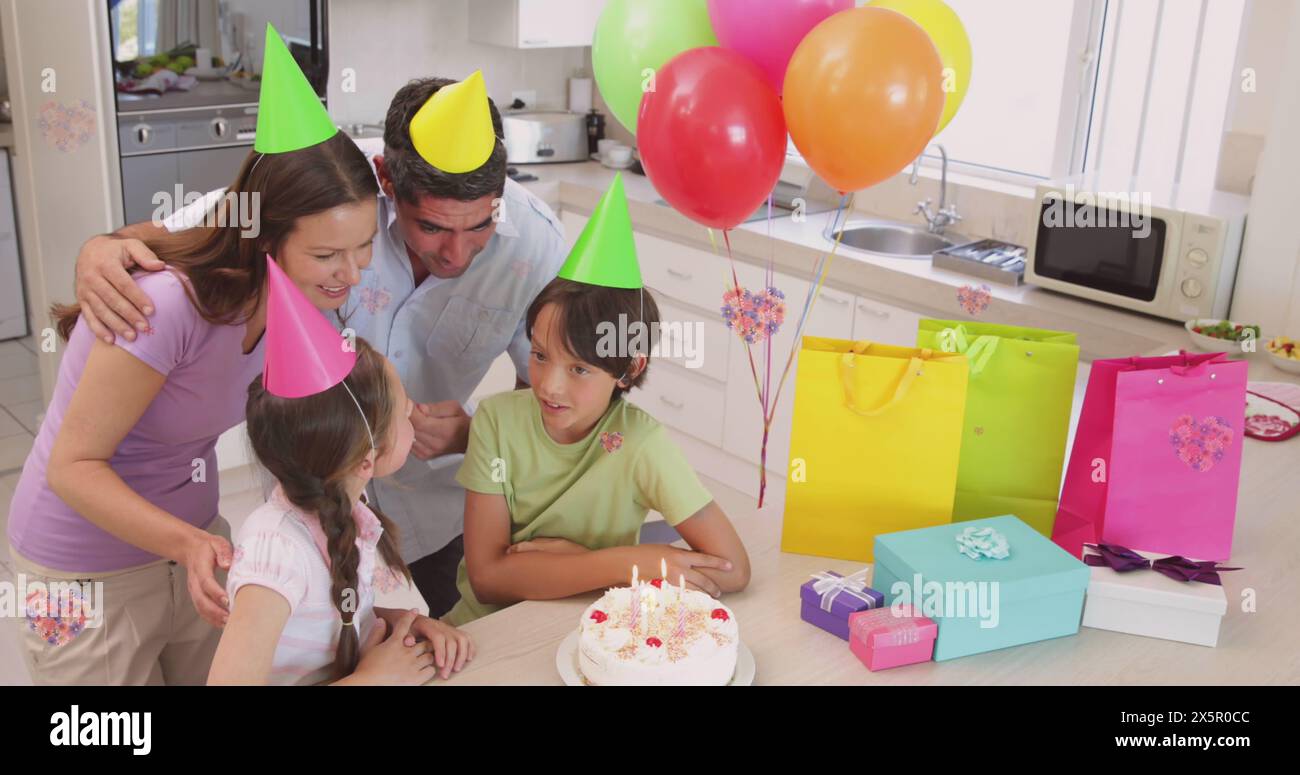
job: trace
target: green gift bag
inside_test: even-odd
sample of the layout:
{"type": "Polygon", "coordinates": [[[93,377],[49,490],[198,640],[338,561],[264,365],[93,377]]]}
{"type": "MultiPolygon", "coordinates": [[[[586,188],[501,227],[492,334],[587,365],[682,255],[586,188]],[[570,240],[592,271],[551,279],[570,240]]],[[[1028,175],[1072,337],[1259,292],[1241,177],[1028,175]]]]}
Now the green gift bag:
{"type": "Polygon", "coordinates": [[[953,520],[962,521],[1012,514],[1050,538],[1059,496],[1079,355],[1075,333],[996,324],[924,319],[919,324],[917,347],[967,355],[970,370],[953,520]]]}

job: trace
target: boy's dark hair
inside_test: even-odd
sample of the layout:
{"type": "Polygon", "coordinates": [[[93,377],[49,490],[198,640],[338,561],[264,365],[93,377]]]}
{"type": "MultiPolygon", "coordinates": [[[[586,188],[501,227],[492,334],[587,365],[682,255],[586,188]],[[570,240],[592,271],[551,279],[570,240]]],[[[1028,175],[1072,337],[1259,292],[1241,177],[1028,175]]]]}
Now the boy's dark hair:
{"type": "Polygon", "coordinates": [[[486,196],[500,197],[503,193],[507,174],[506,154],[501,116],[494,103],[489,99],[489,108],[496,140],[488,160],[478,168],[467,173],[448,173],[433,167],[415,150],[409,134],[409,125],[418,110],[441,88],[457,82],[443,77],[412,80],[400,89],[392,99],[385,119],[384,140],[384,162],[398,198],[411,204],[426,196],[470,202],[486,196]]]}
{"type": "Polygon", "coordinates": [[[620,397],[631,388],[642,385],[649,367],[650,351],[657,341],[660,318],[657,305],[651,292],[645,289],[624,289],[590,285],[556,277],[544,288],[528,307],[526,319],[526,335],[531,339],[540,310],[548,304],[556,304],[556,323],[571,354],[582,361],[599,368],[617,379],[622,378],[631,371],[638,353],[647,357],[646,365],[637,376],[627,378],[628,387],[615,386],[611,399],[620,397]],[[636,322],[644,324],[644,332],[638,340],[636,322]],[[612,337],[614,352],[608,352],[612,337]]]}

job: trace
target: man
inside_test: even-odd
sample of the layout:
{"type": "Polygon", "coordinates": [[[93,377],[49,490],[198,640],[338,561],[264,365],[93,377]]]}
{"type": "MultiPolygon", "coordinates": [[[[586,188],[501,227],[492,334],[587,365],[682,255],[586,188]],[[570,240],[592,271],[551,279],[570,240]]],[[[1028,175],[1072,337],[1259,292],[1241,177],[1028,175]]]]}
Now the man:
{"type": "MultiPolygon", "coordinates": [[[[366,339],[394,362],[406,390],[418,406],[412,418],[417,432],[412,457],[393,478],[375,483],[371,497],[401,530],[402,553],[434,618],[441,616],[457,602],[456,571],[462,555],[464,491],[453,479],[466,448],[470,418],[463,407],[496,357],[508,352],[517,370],[517,387],[525,386],[530,345],[524,332],[524,315],[533,298],[557,273],[568,253],[561,227],[551,209],[507,176],[501,119],[476,74],[462,83],[437,78],[412,81],[395,94],[386,117],[383,154],[371,157],[382,191],[378,209],[379,229],[369,267],[359,270],[359,281],[341,312],[341,326],[366,339]],[[482,101],[491,119],[477,121],[482,101]],[[412,139],[413,118],[422,130],[412,139]]],[[[198,222],[217,197],[216,192],[159,225],[144,222],[87,241],[77,259],[77,297],[95,334],[110,340],[114,333],[131,338],[147,328],[148,300],[126,273],[134,265],[151,271],[163,268],[142,241],[198,222]]]]}

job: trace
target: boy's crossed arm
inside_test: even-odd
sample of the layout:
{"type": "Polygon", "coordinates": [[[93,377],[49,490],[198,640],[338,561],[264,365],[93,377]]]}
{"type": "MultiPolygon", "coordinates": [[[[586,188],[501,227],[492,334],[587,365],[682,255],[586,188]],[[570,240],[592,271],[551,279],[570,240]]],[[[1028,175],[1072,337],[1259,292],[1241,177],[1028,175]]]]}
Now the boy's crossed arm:
{"type": "Polygon", "coordinates": [[[742,590],[749,582],[750,568],[744,547],[724,513],[713,501],[675,527],[695,551],[659,544],[617,547],[591,550],[560,538],[534,541],[530,551],[511,551],[509,510],[504,496],[467,491],[465,517],[465,558],[468,578],[476,596],[483,603],[505,605],[529,599],[556,599],[628,583],[634,563],[643,569],[643,578],[651,578],[658,570],[661,557],[668,563],[668,581],[674,584],[681,575],[689,586],[713,595],[742,590]]]}

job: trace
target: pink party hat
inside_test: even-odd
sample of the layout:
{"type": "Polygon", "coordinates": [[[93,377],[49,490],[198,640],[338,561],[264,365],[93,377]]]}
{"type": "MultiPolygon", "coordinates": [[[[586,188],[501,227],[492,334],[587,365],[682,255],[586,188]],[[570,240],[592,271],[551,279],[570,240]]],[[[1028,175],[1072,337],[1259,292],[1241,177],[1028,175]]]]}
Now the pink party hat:
{"type": "Polygon", "coordinates": [[[265,360],[263,383],[266,390],[274,395],[286,398],[297,398],[317,394],[337,385],[349,375],[356,362],[356,352],[345,347],[345,341],[319,310],[315,308],[268,254],[268,268],[265,360]]]}

